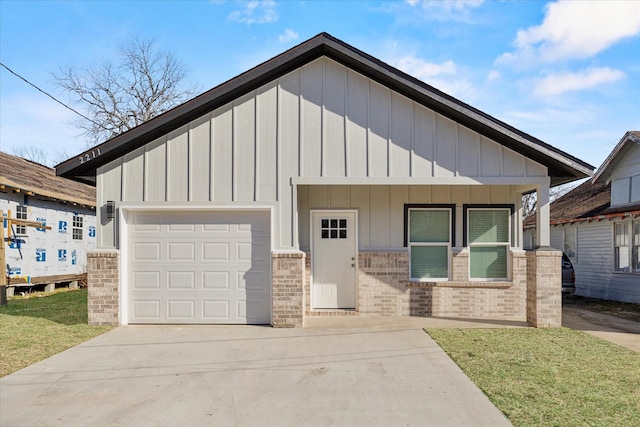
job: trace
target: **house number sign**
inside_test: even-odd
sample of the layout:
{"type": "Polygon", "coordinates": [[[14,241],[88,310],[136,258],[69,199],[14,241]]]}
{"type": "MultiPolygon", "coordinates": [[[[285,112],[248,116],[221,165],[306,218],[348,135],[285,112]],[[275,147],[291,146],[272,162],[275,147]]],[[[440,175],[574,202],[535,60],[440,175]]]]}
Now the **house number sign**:
{"type": "Polygon", "coordinates": [[[81,164],[82,164],[89,161],[94,159],[101,155],[100,149],[96,147],[96,149],[90,151],[79,156],[78,158],[81,164]]]}

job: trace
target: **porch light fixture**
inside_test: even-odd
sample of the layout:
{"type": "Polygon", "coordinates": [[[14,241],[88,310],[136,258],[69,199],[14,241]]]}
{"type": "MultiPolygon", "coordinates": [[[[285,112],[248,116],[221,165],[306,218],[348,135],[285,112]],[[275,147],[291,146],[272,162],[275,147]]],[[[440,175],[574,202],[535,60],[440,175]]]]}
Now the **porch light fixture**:
{"type": "Polygon", "coordinates": [[[115,202],[113,201],[107,201],[106,204],[106,218],[109,219],[114,219],[116,215],[116,209],[115,202]]]}

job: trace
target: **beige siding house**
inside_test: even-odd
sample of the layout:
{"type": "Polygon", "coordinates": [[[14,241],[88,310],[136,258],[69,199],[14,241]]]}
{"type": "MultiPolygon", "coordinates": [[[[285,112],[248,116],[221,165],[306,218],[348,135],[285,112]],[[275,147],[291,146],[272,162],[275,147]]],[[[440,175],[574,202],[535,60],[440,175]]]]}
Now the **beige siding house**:
{"type": "MultiPolygon", "coordinates": [[[[158,117],[57,166],[59,175],[96,184],[99,210],[98,251],[93,254],[93,281],[94,323],[252,323],[300,327],[309,316],[453,316],[528,320],[539,327],[560,324],[560,252],[543,249],[526,254],[523,248],[521,194],[538,191],[541,224],[549,224],[548,186],[590,176],[593,167],[425,84],[331,36],[323,33],[158,117]],[[117,214],[106,216],[113,206],[117,214]]],[[[549,247],[549,227],[538,227],[538,241],[549,247]]]]}

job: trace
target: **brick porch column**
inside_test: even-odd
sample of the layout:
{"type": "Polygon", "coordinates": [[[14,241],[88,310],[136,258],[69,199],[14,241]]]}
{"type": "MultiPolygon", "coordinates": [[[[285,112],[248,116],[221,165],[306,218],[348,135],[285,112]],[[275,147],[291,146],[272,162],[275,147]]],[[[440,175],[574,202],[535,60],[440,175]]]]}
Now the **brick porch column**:
{"type": "Polygon", "coordinates": [[[545,247],[526,252],[527,263],[527,296],[526,315],[528,325],[536,327],[560,327],[562,315],[561,286],[561,265],[562,253],[549,247],[545,247]]]}
{"type": "Polygon", "coordinates": [[[88,323],[91,325],[119,325],[119,253],[116,251],[97,251],[87,253],[88,309],[88,323]]]}
{"type": "Polygon", "coordinates": [[[303,327],[304,300],[305,260],[305,252],[296,251],[294,252],[276,252],[272,253],[272,323],[273,327],[303,327]]]}

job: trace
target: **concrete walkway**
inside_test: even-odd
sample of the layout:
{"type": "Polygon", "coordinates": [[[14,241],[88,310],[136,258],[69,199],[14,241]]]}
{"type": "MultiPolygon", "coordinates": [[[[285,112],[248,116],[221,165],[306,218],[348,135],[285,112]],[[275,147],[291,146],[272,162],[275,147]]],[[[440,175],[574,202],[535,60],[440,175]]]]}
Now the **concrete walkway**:
{"type": "Polygon", "coordinates": [[[422,323],[396,321],[334,327],[328,324],[301,329],[279,329],[245,326],[224,327],[220,326],[128,326],[119,328],[27,368],[0,379],[0,422],[1,426],[195,426],[200,425],[247,426],[509,426],[509,422],[420,327],[422,323]]]}

